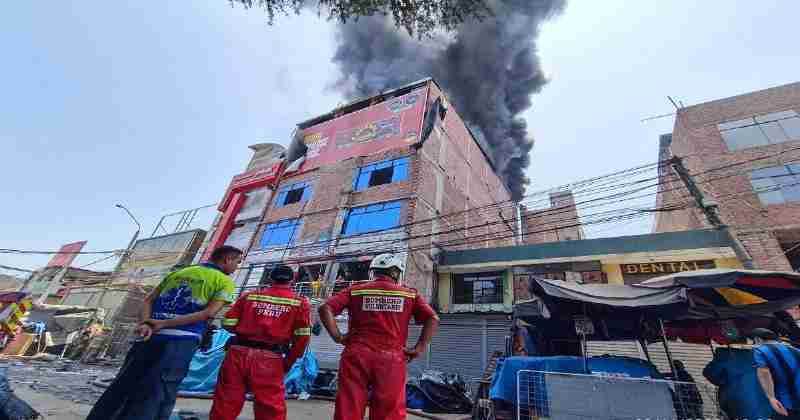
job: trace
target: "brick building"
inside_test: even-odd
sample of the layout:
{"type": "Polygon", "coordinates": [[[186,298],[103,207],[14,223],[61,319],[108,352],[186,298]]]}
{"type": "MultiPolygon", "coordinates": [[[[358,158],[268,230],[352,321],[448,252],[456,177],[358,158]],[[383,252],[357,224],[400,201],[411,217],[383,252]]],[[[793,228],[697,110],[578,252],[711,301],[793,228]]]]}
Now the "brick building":
{"type": "MultiPolygon", "coordinates": [[[[792,270],[800,267],[800,168],[798,162],[800,143],[800,82],[758,91],[678,109],[673,133],[662,135],[660,139],[660,159],[665,160],[675,156],[681,157],[707,198],[718,202],[721,220],[730,226],[749,253],[756,267],[763,269],[792,270]]],[[[654,231],[663,232],[696,229],[709,226],[699,209],[659,213],[654,231]]],[[[661,169],[658,206],[687,202],[689,195],[670,167],[666,166],[661,169]]]]}
{"type": "Polygon", "coordinates": [[[535,244],[585,239],[585,235],[579,221],[575,200],[571,191],[558,191],[549,194],[550,208],[533,210],[522,209],[523,236],[521,243],[526,244],[535,244]]]}
{"type": "MultiPolygon", "coordinates": [[[[315,304],[353,282],[366,280],[370,259],[381,252],[395,252],[406,256],[405,284],[416,289],[436,307],[440,280],[435,271],[442,252],[508,246],[517,244],[583,238],[580,230],[550,218],[554,207],[568,215],[559,219],[577,218],[571,193],[552,193],[549,213],[542,209],[523,209],[511,199],[510,193],[497,173],[488,147],[475,137],[433,79],[426,79],[347,104],[326,114],[298,124],[288,149],[276,144],[251,145],[254,155],[245,172],[234,177],[218,208],[220,213],[201,255],[225,243],[247,250],[247,256],[234,278],[240,291],[257,286],[272,265],[280,261],[294,266],[300,275],[295,287],[315,304]],[[539,232],[539,225],[557,229],[552,232],[539,232]],[[527,237],[524,232],[537,232],[527,237]]],[[[415,363],[411,369],[442,365],[449,357],[447,350],[482,335],[487,347],[502,346],[509,327],[506,313],[443,314],[441,331],[426,360],[415,363]]],[[[502,298],[504,287],[500,278],[462,282],[461,297],[484,301],[502,298]]],[[[313,337],[311,346],[323,366],[333,366],[342,348],[324,334],[313,337]]],[[[474,360],[464,362],[472,368],[482,366],[483,356],[474,354],[474,360]]],[[[413,326],[409,339],[416,340],[420,330],[413,326]]]]}
{"type": "Polygon", "coordinates": [[[440,251],[513,244],[519,238],[517,207],[493,166],[489,152],[472,134],[433,80],[424,80],[344,105],[331,112],[299,124],[288,150],[276,145],[256,145],[247,172],[235,177],[220,205],[221,213],[205,252],[226,242],[248,249],[246,260],[235,279],[240,287],[256,286],[269,266],[279,261],[287,262],[298,267],[302,283],[311,283],[329,293],[354,281],[365,280],[369,259],[381,252],[398,252],[406,255],[407,268],[404,283],[417,289],[429,300],[434,294],[434,266],[440,251]],[[251,211],[243,218],[242,212],[249,207],[251,211]]]}

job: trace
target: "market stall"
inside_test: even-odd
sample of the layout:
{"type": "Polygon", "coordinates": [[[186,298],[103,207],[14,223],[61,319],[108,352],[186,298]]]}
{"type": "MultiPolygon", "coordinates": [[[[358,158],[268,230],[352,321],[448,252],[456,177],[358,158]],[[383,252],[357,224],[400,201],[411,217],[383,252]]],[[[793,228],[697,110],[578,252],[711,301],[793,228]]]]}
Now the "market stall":
{"type": "Polygon", "coordinates": [[[792,273],[740,270],[701,270],[655,278],[637,285],[609,285],[583,284],[536,278],[529,284],[533,299],[518,303],[514,309],[515,341],[522,342],[526,356],[506,358],[499,367],[493,381],[490,396],[494,401],[509,403],[517,407],[519,417],[524,418],[522,404],[531,418],[572,418],[563,414],[572,409],[570,400],[559,400],[554,390],[557,384],[576,396],[584,386],[595,391],[606,389],[605,398],[619,398],[610,405],[597,400],[597,407],[583,406],[572,414],[576,416],[591,414],[597,418],[604,418],[597,410],[614,411],[618,415],[626,410],[644,415],[656,414],[676,418],[689,413],[722,414],[714,391],[699,397],[698,385],[679,383],[679,367],[670,356],[669,341],[679,339],[686,342],[727,344],[742,341],[752,328],[767,326],[784,336],[797,340],[797,326],[784,311],[800,304],[800,275],[792,273]],[[586,340],[598,341],[623,340],[638,340],[645,355],[641,369],[632,369],[630,359],[617,357],[589,358],[586,350],[586,340]],[[646,344],[662,341],[671,372],[652,371],[646,344]],[[662,411],[653,414],[658,401],[629,397],[646,388],[642,395],[661,395],[662,411]],[[700,402],[682,398],[682,394],[689,395],[700,402]],[[606,377],[601,384],[596,383],[598,376],[606,377]],[[562,404],[558,410],[553,411],[553,404],[562,404]],[[668,395],[673,403],[664,403],[668,395]]]}

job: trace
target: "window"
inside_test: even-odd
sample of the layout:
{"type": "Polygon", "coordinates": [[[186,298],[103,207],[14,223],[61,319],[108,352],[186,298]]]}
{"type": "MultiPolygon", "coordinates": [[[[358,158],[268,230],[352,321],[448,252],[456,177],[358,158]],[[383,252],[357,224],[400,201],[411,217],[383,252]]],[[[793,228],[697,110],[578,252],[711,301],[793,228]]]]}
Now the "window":
{"type": "Polygon", "coordinates": [[[355,178],[353,187],[354,191],[360,191],[370,187],[392,183],[406,180],[408,175],[409,157],[381,162],[363,167],[358,170],[355,178]]]}
{"type": "Polygon", "coordinates": [[[731,151],[795,140],[800,140],[800,116],[794,110],[789,110],[718,124],[718,128],[726,144],[731,151]]]}
{"type": "Polygon", "coordinates": [[[298,237],[298,232],[303,222],[299,219],[290,219],[273,223],[267,225],[261,238],[260,245],[261,249],[276,247],[293,245],[298,237]]]}
{"type": "Polygon", "coordinates": [[[800,202],[800,165],[796,164],[789,164],[780,166],[768,167],[755,170],[751,172],[750,177],[751,183],[760,200],[764,205],[779,204],[790,202],[800,202]]]}
{"type": "Polygon", "coordinates": [[[344,224],[343,233],[344,236],[391,229],[399,226],[402,203],[399,201],[377,204],[356,208],[352,208],[349,212],[344,224]]]}
{"type": "Polygon", "coordinates": [[[300,202],[304,202],[310,199],[312,192],[312,188],[309,182],[302,182],[289,185],[280,189],[278,195],[276,202],[276,207],[280,207],[300,202]]]}
{"type": "Polygon", "coordinates": [[[464,274],[454,275],[453,300],[454,304],[503,304],[503,272],[489,272],[487,273],[464,274]]]}

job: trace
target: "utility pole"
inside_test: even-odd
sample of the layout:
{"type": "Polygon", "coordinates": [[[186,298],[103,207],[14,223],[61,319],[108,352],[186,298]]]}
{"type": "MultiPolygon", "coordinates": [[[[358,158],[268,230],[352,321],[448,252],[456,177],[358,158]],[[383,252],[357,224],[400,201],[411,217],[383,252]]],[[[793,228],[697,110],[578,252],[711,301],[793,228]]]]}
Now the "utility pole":
{"type": "Polygon", "coordinates": [[[737,237],[732,233],[727,225],[723,223],[719,216],[718,212],[719,208],[718,203],[705,199],[703,192],[697,186],[691,175],[683,163],[683,160],[677,156],[672,156],[670,163],[693,197],[697,205],[703,212],[708,222],[715,228],[725,233],[731,242],[733,250],[745,269],[754,269],[753,261],[749,254],[737,237]]]}

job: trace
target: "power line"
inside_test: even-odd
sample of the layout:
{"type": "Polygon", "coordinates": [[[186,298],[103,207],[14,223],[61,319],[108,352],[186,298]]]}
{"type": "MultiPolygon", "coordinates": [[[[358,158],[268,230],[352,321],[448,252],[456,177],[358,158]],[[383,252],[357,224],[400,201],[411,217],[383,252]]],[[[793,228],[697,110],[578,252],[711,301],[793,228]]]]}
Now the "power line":
{"type": "MultiPolygon", "coordinates": [[[[613,184],[617,179],[643,173],[667,165],[670,161],[658,161],[600,176],[529,194],[524,197],[529,197],[573,189],[573,196],[587,195],[589,196],[611,191],[627,186],[632,186],[660,178],[658,177],[648,178],[623,184],[613,184]]],[[[342,238],[338,237],[287,248],[292,249],[326,246],[330,243],[344,239],[349,241],[358,237],[374,235],[383,231],[396,230],[433,222],[471,213],[483,211],[502,205],[517,205],[511,199],[502,201],[400,225],[387,229],[370,232],[359,233],[342,238]]],[[[596,198],[559,207],[552,207],[524,215],[526,219],[541,218],[570,211],[583,205],[589,203],[623,197],[628,194],[671,183],[675,177],[668,177],[655,183],[629,191],[596,198]]],[[[0,253],[23,254],[36,254],[53,255],[57,254],[72,255],[102,255],[118,253],[122,250],[100,251],[87,251],[71,252],[27,250],[8,248],[0,248],[0,253]]],[[[800,146],[772,154],[746,160],[735,162],[703,171],[692,175],[697,176],[775,157],[796,150],[800,150],[800,146]]],[[[487,227],[504,222],[501,220],[462,228],[402,239],[402,241],[424,238],[428,236],[443,235],[465,230],[487,227]]],[[[733,176],[741,175],[741,172],[703,180],[697,184],[703,184],[712,182],[733,176]]],[[[659,190],[654,193],[632,198],[636,199],[682,189],[678,187],[664,190],[659,190]]],[[[159,251],[160,254],[178,254],[184,251],[159,251]]],[[[528,201],[519,204],[531,204],[536,202],[528,201]]],[[[565,229],[569,226],[562,226],[557,229],[565,229]]],[[[549,200],[548,196],[541,201],[549,200]]],[[[585,215],[578,217],[589,217],[585,215]]]]}

